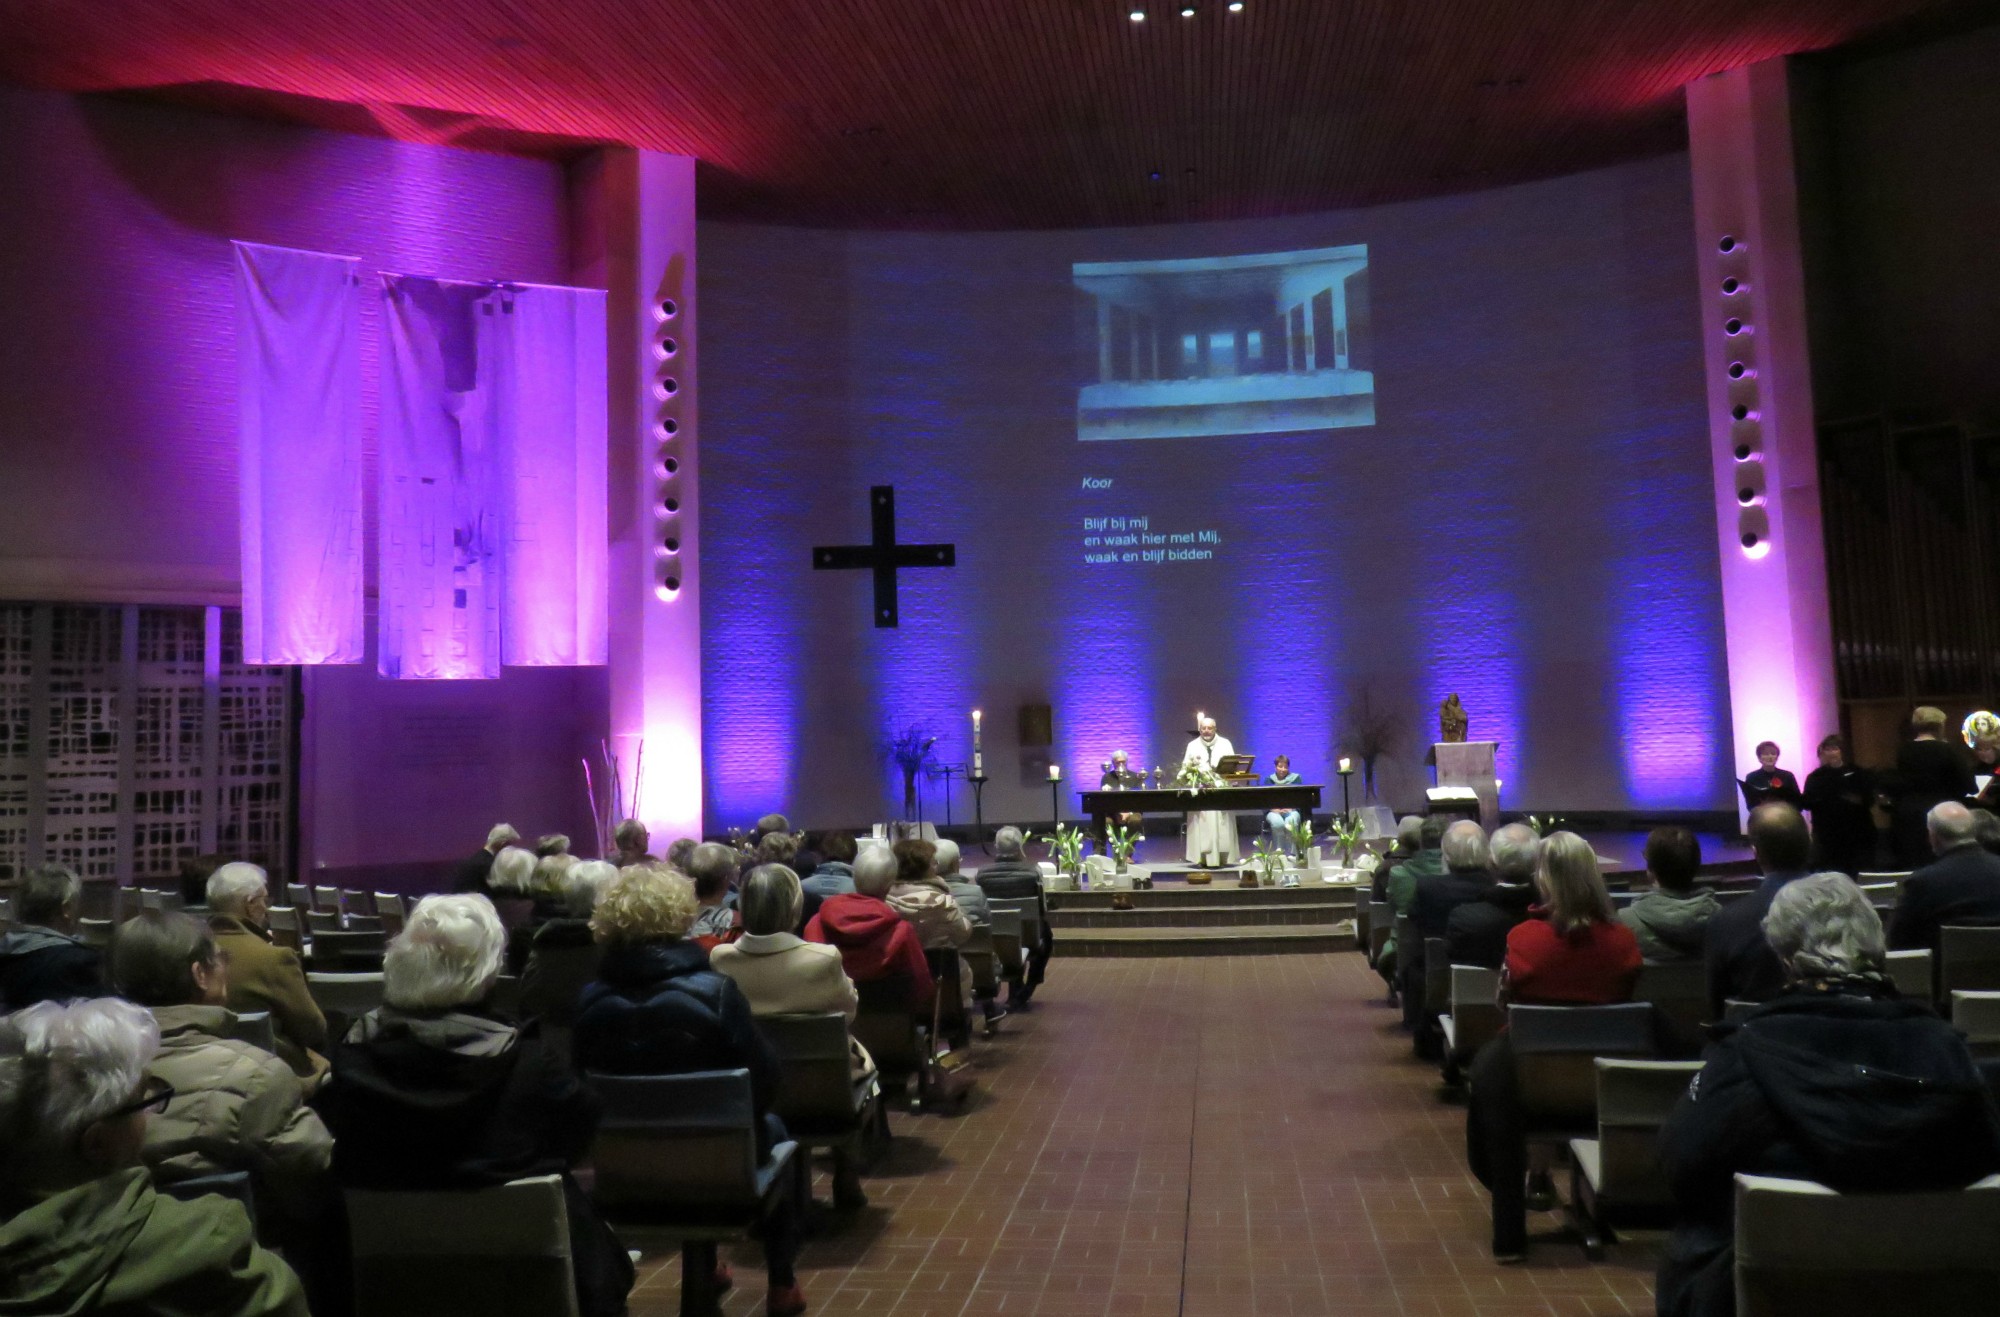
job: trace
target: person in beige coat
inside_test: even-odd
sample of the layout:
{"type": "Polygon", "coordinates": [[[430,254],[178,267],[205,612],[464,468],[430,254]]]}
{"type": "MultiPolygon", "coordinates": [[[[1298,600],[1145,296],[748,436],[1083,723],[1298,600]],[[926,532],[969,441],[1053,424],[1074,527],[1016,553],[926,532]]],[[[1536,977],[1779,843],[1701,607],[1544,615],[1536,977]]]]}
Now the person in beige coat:
{"type": "Polygon", "coordinates": [[[211,931],[228,967],[228,1009],[242,1013],[268,1011],[272,1018],[277,1055],[287,1063],[311,1094],[325,1081],[329,1066],[324,1054],[328,1047],[327,1025],[323,1013],[311,997],[299,957],[292,950],[274,945],[263,926],[269,909],[266,872],[254,864],[235,862],[221,866],[210,878],[207,889],[211,931]]]}
{"type": "Polygon", "coordinates": [[[898,881],[888,894],[888,903],[911,924],[925,950],[962,947],[971,938],[972,924],[936,871],[936,846],[920,838],[896,841],[891,849],[898,863],[898,881]]]}
{"type": "MultiPolygon", "coordinates": [[[[806,941],[789,931],[800,924],[804,896],[799,878],[787,865],[763,864],[752,870],[738,892],[745,933],[736,942],[718,945],[710,951],[711,968],[731,979],[748,999],[754,1016],[842,1013],[851,1024],[858,1011],[859,994],[844,970],[838,947],[806,941]]],[[[857,1170],[843,1153],[836,1152],[834,1198],[843,1209],[866,1205],[857,1170]]],[[[861,1044],[850,1036],[850,1069],[858,1082],[874,1071],[873,1061],[861,1044]]]]}

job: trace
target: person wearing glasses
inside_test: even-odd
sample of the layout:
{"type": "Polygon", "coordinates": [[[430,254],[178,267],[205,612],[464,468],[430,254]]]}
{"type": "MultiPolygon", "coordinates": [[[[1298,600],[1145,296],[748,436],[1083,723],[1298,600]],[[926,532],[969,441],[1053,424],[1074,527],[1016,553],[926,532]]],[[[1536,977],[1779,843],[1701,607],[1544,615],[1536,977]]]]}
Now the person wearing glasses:
{"type": "Polygon", "coordinates": [[[185,1203],[157,1192],[142,1159],[150,1121],[176,1098],[173,1086],[147,1073],[159,1047],[159,1028],[145,1008],[113,998],[42,1004],[0,1018],[0,1312],[198,1312],[223,1317],[309,1317],[304,1288],[285,1261],[259,1246],[242,1205],[212,1194],[185,1203]]]}

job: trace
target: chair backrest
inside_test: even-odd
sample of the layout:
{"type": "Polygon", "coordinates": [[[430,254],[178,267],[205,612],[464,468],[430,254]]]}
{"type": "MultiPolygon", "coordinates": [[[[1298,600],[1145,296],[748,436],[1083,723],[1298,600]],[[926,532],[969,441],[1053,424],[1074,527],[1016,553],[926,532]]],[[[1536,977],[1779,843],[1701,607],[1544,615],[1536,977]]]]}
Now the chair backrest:
{"type": "Polygon", "coordinates": [[[380,969],[387,941],[381,931],[315,931],[312,936],[310,959],[314,966],[323,970],[348,972],[380,969]]]}
{"type": "Polygon", "coordinates": [[[1699,959],[1643,964],[1635,982],[1632,1000],[1650,1002],[1655,1008],[1663,1048],[1676,1054],[1693,1055],[1699,1053],[1704,1041],[1704,1027],[1710,1014],[1705,962],[1699,959]]]}
{"type": "Polygon", "coordinates": [[[366,890],[350,889],[341,889],[341,898],[342,906],[350,915],[367,916],[373,917],[376,912],[372,893],[366,890]]]}
{"type": "Polygon", "coordinates": [[[311,897],[312,908],[340,912],[342,908],[342,891],[336,886],[312,886],[311,897]]]}
{"type": "Polygon", "coordinates": [[[267,1052],[275,1052],[274,1026],[269,1011],[233,1013],[225,1036],[259,1048],[267,1052]]]}
{"type": "Polygon", "coordinates": [[[306,974],[309,992],[323,1011],[336,1011],[350,1018],[357,1017],[380,1006],[383,1000],[384,976],[381,972],[347,973],[314,972],[306,974]]]}
{"type": "Polygon", "coordinates": [[[1422,945],[1424,976],[1423,974],[1424,1008],[1427,1017],[1448,1011],[1450,1005],[1451,969],[1444,938],[1425,938],[1422,945]]]}
{"type": "Polygon", "coordinates": [[[356,1311],[375,1317],[429,1317],[448,1312],[480,1313],[484,1317],[577,1317],[578,1309],[570,1252],[568,1215],[561,1178],[551,1174],[478,1191],[408,1192],[346,1191],[354,1264],[356,1311]]]}
{"type": "Polygon", "coordinates": [[[101,949],[108,945],[114,926],[112,920],[104,919],[79,918],[77,938],[85,945],[101,949]]]}
{"type": "Polygon", "coordinates": [[[235,1171],[210,1174],[173,1180],[164,1179],[156,1172],[154,1177],[156,1190],[180,1201],[192,1201],[204,1196],[216,1195],[241,1204],[253,1227],[258,1219],[252,1178],[247,1171],[235,1171]]]}
{"type": "Polygon", "coordinates": [[[999,979],[996,952],[992,927],[990,923],[974,926],[970,936],[959,952],[970,971],[970,980],[975,991],[982,994],[990,994],[997,991],[999,979]]]}
{"type": "Polygon", "coordinates": [[[1412,922],[1408,914],[1394,914],[1392,922],[1394,940],[1398,951],[1399,965],[1405,962],[1414,954],[1411,944],[1412,922]]]}
{"type": "Polygon", "coordinates": [[[1899,895],[1900,884],[1892,882],[1872,882],[1860,885],[1859,889],[1871,904],[1878,908],[1890,907],[1894,905],[1899,895]]]}
{"type": "Polygon", "coordinates": [[[851,1049],[847,1020],[838,1012],[821,1014],[784,1014],[757,1017],[757,1027],[779,1057],[783,1076],[772,1106],[793,1136],[807,1138],[852,1130],[857,1126],[858,1108],[850,1061],[851,1049]]]}
{"type": "Polygon", "coordinates": [[[1992,1176],[1965,1190],[1926,1193],[1843,1195],[1815,1182],[1736,1175],[1735,1278],[1738,1317],[1858,1317],[1889,1313],[1921,1314],[1925,1317],[1995,1312],[2000,1282],[2000,1176],[1992,1176]]]}
{"type": "Polygon", "coordinates": [[[313,905],[311,889],[307,884],[289,883],[284,886],[288,901],[292,906],[302,909],[309,909],[313,905]]]}
{"type": "Polygon", "coordinates": [[[866,1049],[883,1075],[894,1077],[906,1076],[920,1072],[924,1063],[924,1053],[909,1006],[912,991],[909,977],[904,974],[894,974],[856,985],[861,1005],[853,1026],[853,1033],[866,1049]]]}
{"type": "Polygon", "coordinates": [[[1594,1128],[1596,1119],[1596,1057],[1651,1058],[1657,1049],[1654,1007],[1644,1001],[1586,1007],[1514,1005],[1509,1008],[1509,1027],[1522,1106],[1531,1129],[1594,1128]]]}
{"type": "Polygon", "coordinates": [[[2000,992],[1980,992],[1958,991],[1951,995],[1951,1019],[1954,1026],[1966,1034],[1968,1045],[1976,1057],[1987,1058],[2000,1057],[2000,992]]]}
{"type": "Polygon", "coordinates": [[[1594,1061],[1597,1089],[1598,1194],[1625,1207],[1668,1207],[1674,1201],[1659,1160],[1658,1132],[1702,1065],[1700,1061],[1662,1061],[1598,1058],[1594,1061]]]}
{"type": "Polygon", "coordinates": [[[1884,885],[1894,887],[1899,894],[1903,884],[1911,875],[1912,871],[1892,871],[1890,872],[1864,872],[1856,875],[1855,881],[1865,889],[1884,885]]]}
{"type": "Polygon", "coordinates": [[[316,935],[325,932],[344,932],[342,918],[338,912],[314,908],[308,911],[307,916],[311,930],[316,935]]]}
{"type": "Polygon", "coordinates": [[[384,931],[392,937],[400,932],[406,920],[406,909],[404,899],[400,894],[377,892],[374,895],[374,907],[377,917],[382,920],[384,931]]]}
{"type": "Polygon", "coordinates": [[[1377,960],[1394,931],[1394,914],[1392,906],[1387,901],[1372,901],[1367,902],[1369,933],[1367,946],[1371,965],[1377,960]]]}
{"type": "Polygon", "coordinates": [[[1024,947],[1038,946],[1040,939],[1040,911],[1035,898],[988,898],[989,913],[1005,910],[1015,912],[1021,920],[1021,939],[1024,947]]]}
{"type": "Polygon", "coordinates": [[[2000,990],[2000,926],[1959,926],[1947,925],[1940,930],[1939,961],[1939,1000],[1948,1000],[1952,992],[2000,990]]]}
{"type": "Polygon", "coordinates": [[[593,1154],[596,1178],[593,1197],[608,1208],[620,1205],[667,1209],[750,1208],[760,1201],[755,1117],[748,1069],[672,1075],[625,1076],[591,1073],[586,1080],[605,1102],[593,1154]]]}
{"type": "Polygon", "coordinates": [[[1488,1042],[1499,1034],[1505,1017],[1497,1001],[1500,975],[1498,971],[1480,966],[1452,965],[1450,969],[1450,1011],[1452,1019],[1452,1052],[1461,1061],[1468,1061],[1488,1042]]]}
{"type": "Polygon", "coordinates": [[[1892,950],[1887,953],[1885,966],[1887,974],[1900,995],[1922,1001],[1932,1000],[1935,993],[1935,957],[1929,948],[1908,950],[1892,950]]]}
{"type": "Polygon", "coordinates": [[[1725,1001],[1724,1021],[1731,1023],[1738,1022],[1764,1003],[1752,1000],[1737,998],[1730,998],[1725,1001]]]}
{"type": "Polygon", "coordinates": [[[304,937],[300,922],[299,907],[289,906],[269,907],[266,927],[271,936],[273,943],[302,953],[304,949],[304,937]]]}

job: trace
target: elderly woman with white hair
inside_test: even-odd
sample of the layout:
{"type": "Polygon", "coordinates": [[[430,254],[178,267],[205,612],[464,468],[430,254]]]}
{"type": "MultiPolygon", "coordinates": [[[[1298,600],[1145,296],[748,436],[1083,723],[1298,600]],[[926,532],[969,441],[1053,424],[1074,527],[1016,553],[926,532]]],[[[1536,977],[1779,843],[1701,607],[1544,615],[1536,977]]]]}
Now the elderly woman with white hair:
{"type": "Polygon", "coordinates": [[[1666,1317],[1715,1317],[1733,1312],[1733,1179],[1738,1172],[1814,1180],[1846,1193],[1958,1189],[2000,1169],[2000,1113],[1960,1035],[1922,1003],[1898,997],[1886,976],[1884,936],[1879,917],[1860,889],[1845,874],[1823,873],[1794,880],[1776,894],[1761,926],[1786,973],[1787,992],[1719,1028],[1699,1073],[1661,1131],[1661,1162],[1682,1214],[1663,1256],[1657,1286],[1658,1311],[1666,1317]]]}
{"type": "Polygon", "coordinates": [[[346,1187],[387,1190],[475,1189],[529,1176],[557,1174],[563,1177],[580,1311],[588,1317],[622,1314],[635,1273],[628,1255],[570,1176],[571,1169],[589,1152],[602,1107],[534,1026],[519,1027],[489,1013],[486,1004],[501,970],[506,934],[490,901],[475,894],[428,896],[417,905],[384,956],[384,1005],[356,1021],[334,1052],[334,1078],[318,1105],[335,1138],[334,1173],[346,1187]]]}
{"type": "Polygon", "coordinates": [[[523,1018],[538,1018],[548,1025],[565,1028],[574,1020],[578,999],[584,986],[596,976],[600,952],[591,930],[590,919],[600,895],[618,877],[618,866],[602,859],[572,863],[563,875],[565,905],[563,913],[535,928],[522,980],[519,1010],[523,1018]]]}
{"type": "Polygon", "coordinates": [[[238,1013],[270,1012],[276,1051],[312,1093],[326,1079],[328,1034],[325,1017],[310,993],[298,954],[274,943],[265,925],[270,905],[266,870],[245,861],[221,865],[209,878],[206,891],[212,936],[228,965],[228,1009],[238,1013]]]}
{"type": "Polygon", "coordinates": [[[159,1028],[145,1008],[106,997],[68,1004],[42,1003],[0,1018],[0,1311],[23,1314],[197,1312],[225,1317],[306,1317],[308,1306],[299,1281],[283,1260],[259,1247],[242,1206],[214,1195],[181,1202],[158,1193],[141,1159],[150,1118],[175,1098],[171,1086],[149,1077],[147,1069],[159,1047],[159,1028]]]}

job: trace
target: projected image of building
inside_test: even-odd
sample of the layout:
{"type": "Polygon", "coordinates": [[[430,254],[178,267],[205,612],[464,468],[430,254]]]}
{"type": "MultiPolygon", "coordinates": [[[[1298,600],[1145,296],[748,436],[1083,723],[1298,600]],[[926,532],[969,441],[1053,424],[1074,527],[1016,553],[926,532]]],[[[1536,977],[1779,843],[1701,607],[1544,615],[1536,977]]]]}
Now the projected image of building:
{"type": "Polygon", "coordinates": [[[1374,423],[1374,407],[1366,246],[1353,246],[1218,258],[1074,264],[1082,380],[1078,397],[1078,438],[1086,441],[1303,432],[1374,423]]]}

